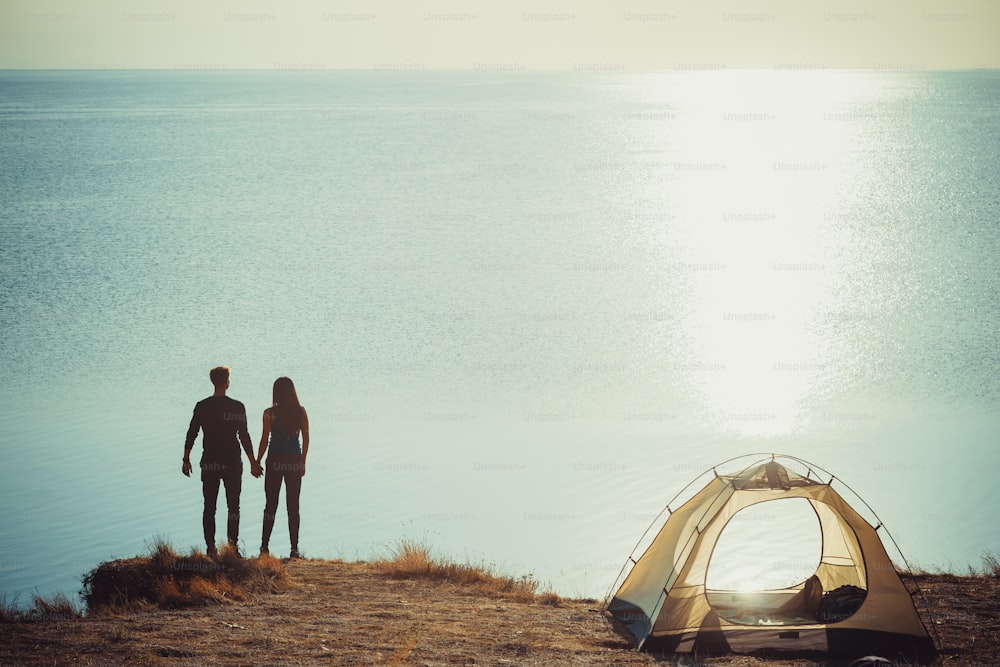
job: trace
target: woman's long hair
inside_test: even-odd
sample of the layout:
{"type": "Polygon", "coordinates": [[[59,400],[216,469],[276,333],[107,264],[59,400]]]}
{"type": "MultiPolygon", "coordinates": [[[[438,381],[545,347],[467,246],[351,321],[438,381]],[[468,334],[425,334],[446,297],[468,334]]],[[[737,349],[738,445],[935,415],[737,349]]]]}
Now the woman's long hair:
{"type": "Polygon", "coordinates": [[[282,376],[274,381],[272,392],[274,419],[275,425],[288,433],[296,433],[301,430],[303,420],[302,415],[302,409],[293,383],[290,378],[282,376]]]}

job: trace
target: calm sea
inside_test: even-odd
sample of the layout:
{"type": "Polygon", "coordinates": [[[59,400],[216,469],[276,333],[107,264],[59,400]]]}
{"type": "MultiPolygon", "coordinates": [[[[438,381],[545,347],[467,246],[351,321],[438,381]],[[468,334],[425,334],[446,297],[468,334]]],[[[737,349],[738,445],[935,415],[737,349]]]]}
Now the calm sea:
{"type": "MultiPolygon", "coordinates": [[[[656,512],[695,475],[724,459],[750,452],[785,452],[814,462],[842,478],[876,510],[912,564],[961,569],[1000,549],[995,478],[1000,452],[1000,72],[723,71],[654,73],[489,73],[377,72],[0,72],[0,405],[0,589],[9,599],[59,591],[75,596],[81,575],[103,560],[135,555],[159,537],[184,550],[201,544],[199,482],[180,475],[182,441],[194,402],[211,393],[207,370],[220,363],[233,367],[231,394],[247,404],[254,438],[275,377],[291,376],[311,417],[313,443],[303,487],[302,549],[311,557],[365,559],[388,553],[401,537],[426,542],[441,556],[533,576],[566,596],[602,596],[656,512]]],[[[245,475],[242,536],[248,554],[259,546],[262,487],[245,475]]],[[[774,535],[777,512],[748,514],[750,533],[774,535]]],[[[287,527],[280,512],[271,550],[287,555],[287,527]]],[[[789,558],[781,551],[762,557],[771,571],[789,558]]],[[[712,565],[719,577],[747,565],[712,565]]]]}

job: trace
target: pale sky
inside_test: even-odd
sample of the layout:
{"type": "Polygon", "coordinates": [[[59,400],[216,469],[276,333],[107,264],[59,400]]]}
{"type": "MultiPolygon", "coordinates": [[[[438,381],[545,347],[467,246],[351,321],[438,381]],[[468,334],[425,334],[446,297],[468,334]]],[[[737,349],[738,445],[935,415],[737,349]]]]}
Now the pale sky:
{"type": "Polygon", "coordinates": [[[0,0],[0,69],[67,68],[239,69],[338,69],[601,70],[728,68],[817,68],[938,69],[1000,67],[1000,0],[523,0],[387,0],[334,2],[315,0],[226,0],[216,3],[194,0],[0,0]]]}

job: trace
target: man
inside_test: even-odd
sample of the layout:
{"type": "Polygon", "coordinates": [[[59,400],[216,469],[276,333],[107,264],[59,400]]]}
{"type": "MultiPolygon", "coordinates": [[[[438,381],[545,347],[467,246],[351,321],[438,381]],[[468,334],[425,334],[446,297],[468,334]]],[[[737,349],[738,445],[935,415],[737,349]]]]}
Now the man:
{"type": "Polygon", "coordinates": [[[241,445],[251,464],[251,472],[254,477],[262,476],[262,469],[253,456],[245,408],[242,403],[225,395],[229,386],[230,368],[220,365],[209,372],[214,388],[213,395],[197,403],[185,438],[182,473],[189,478],[192,471],[190,453],[199,430],[203,432],[203,452],[200,463],[204,499],[203,528],[208,554],[212,556],[216,555],[215,538],[215,514],[220,483],[224,484],[228,509],[227,534],[230,545],[237,550],[239,527],[239,502],[241,490],[242,464],[240,453],[241,445]]]}

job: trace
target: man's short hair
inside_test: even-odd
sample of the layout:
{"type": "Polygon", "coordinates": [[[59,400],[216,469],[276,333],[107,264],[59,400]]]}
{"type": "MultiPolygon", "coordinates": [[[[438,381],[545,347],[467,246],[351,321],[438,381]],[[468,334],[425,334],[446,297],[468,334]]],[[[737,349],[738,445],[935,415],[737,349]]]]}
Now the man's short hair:
{"type": "Polygon", "coordinates": [[[219,387],[225,387],[229,380],[230,374],[230,368],[226,366],[218,366],[210,370],[210,378],[214,386],[219,387]]]}

